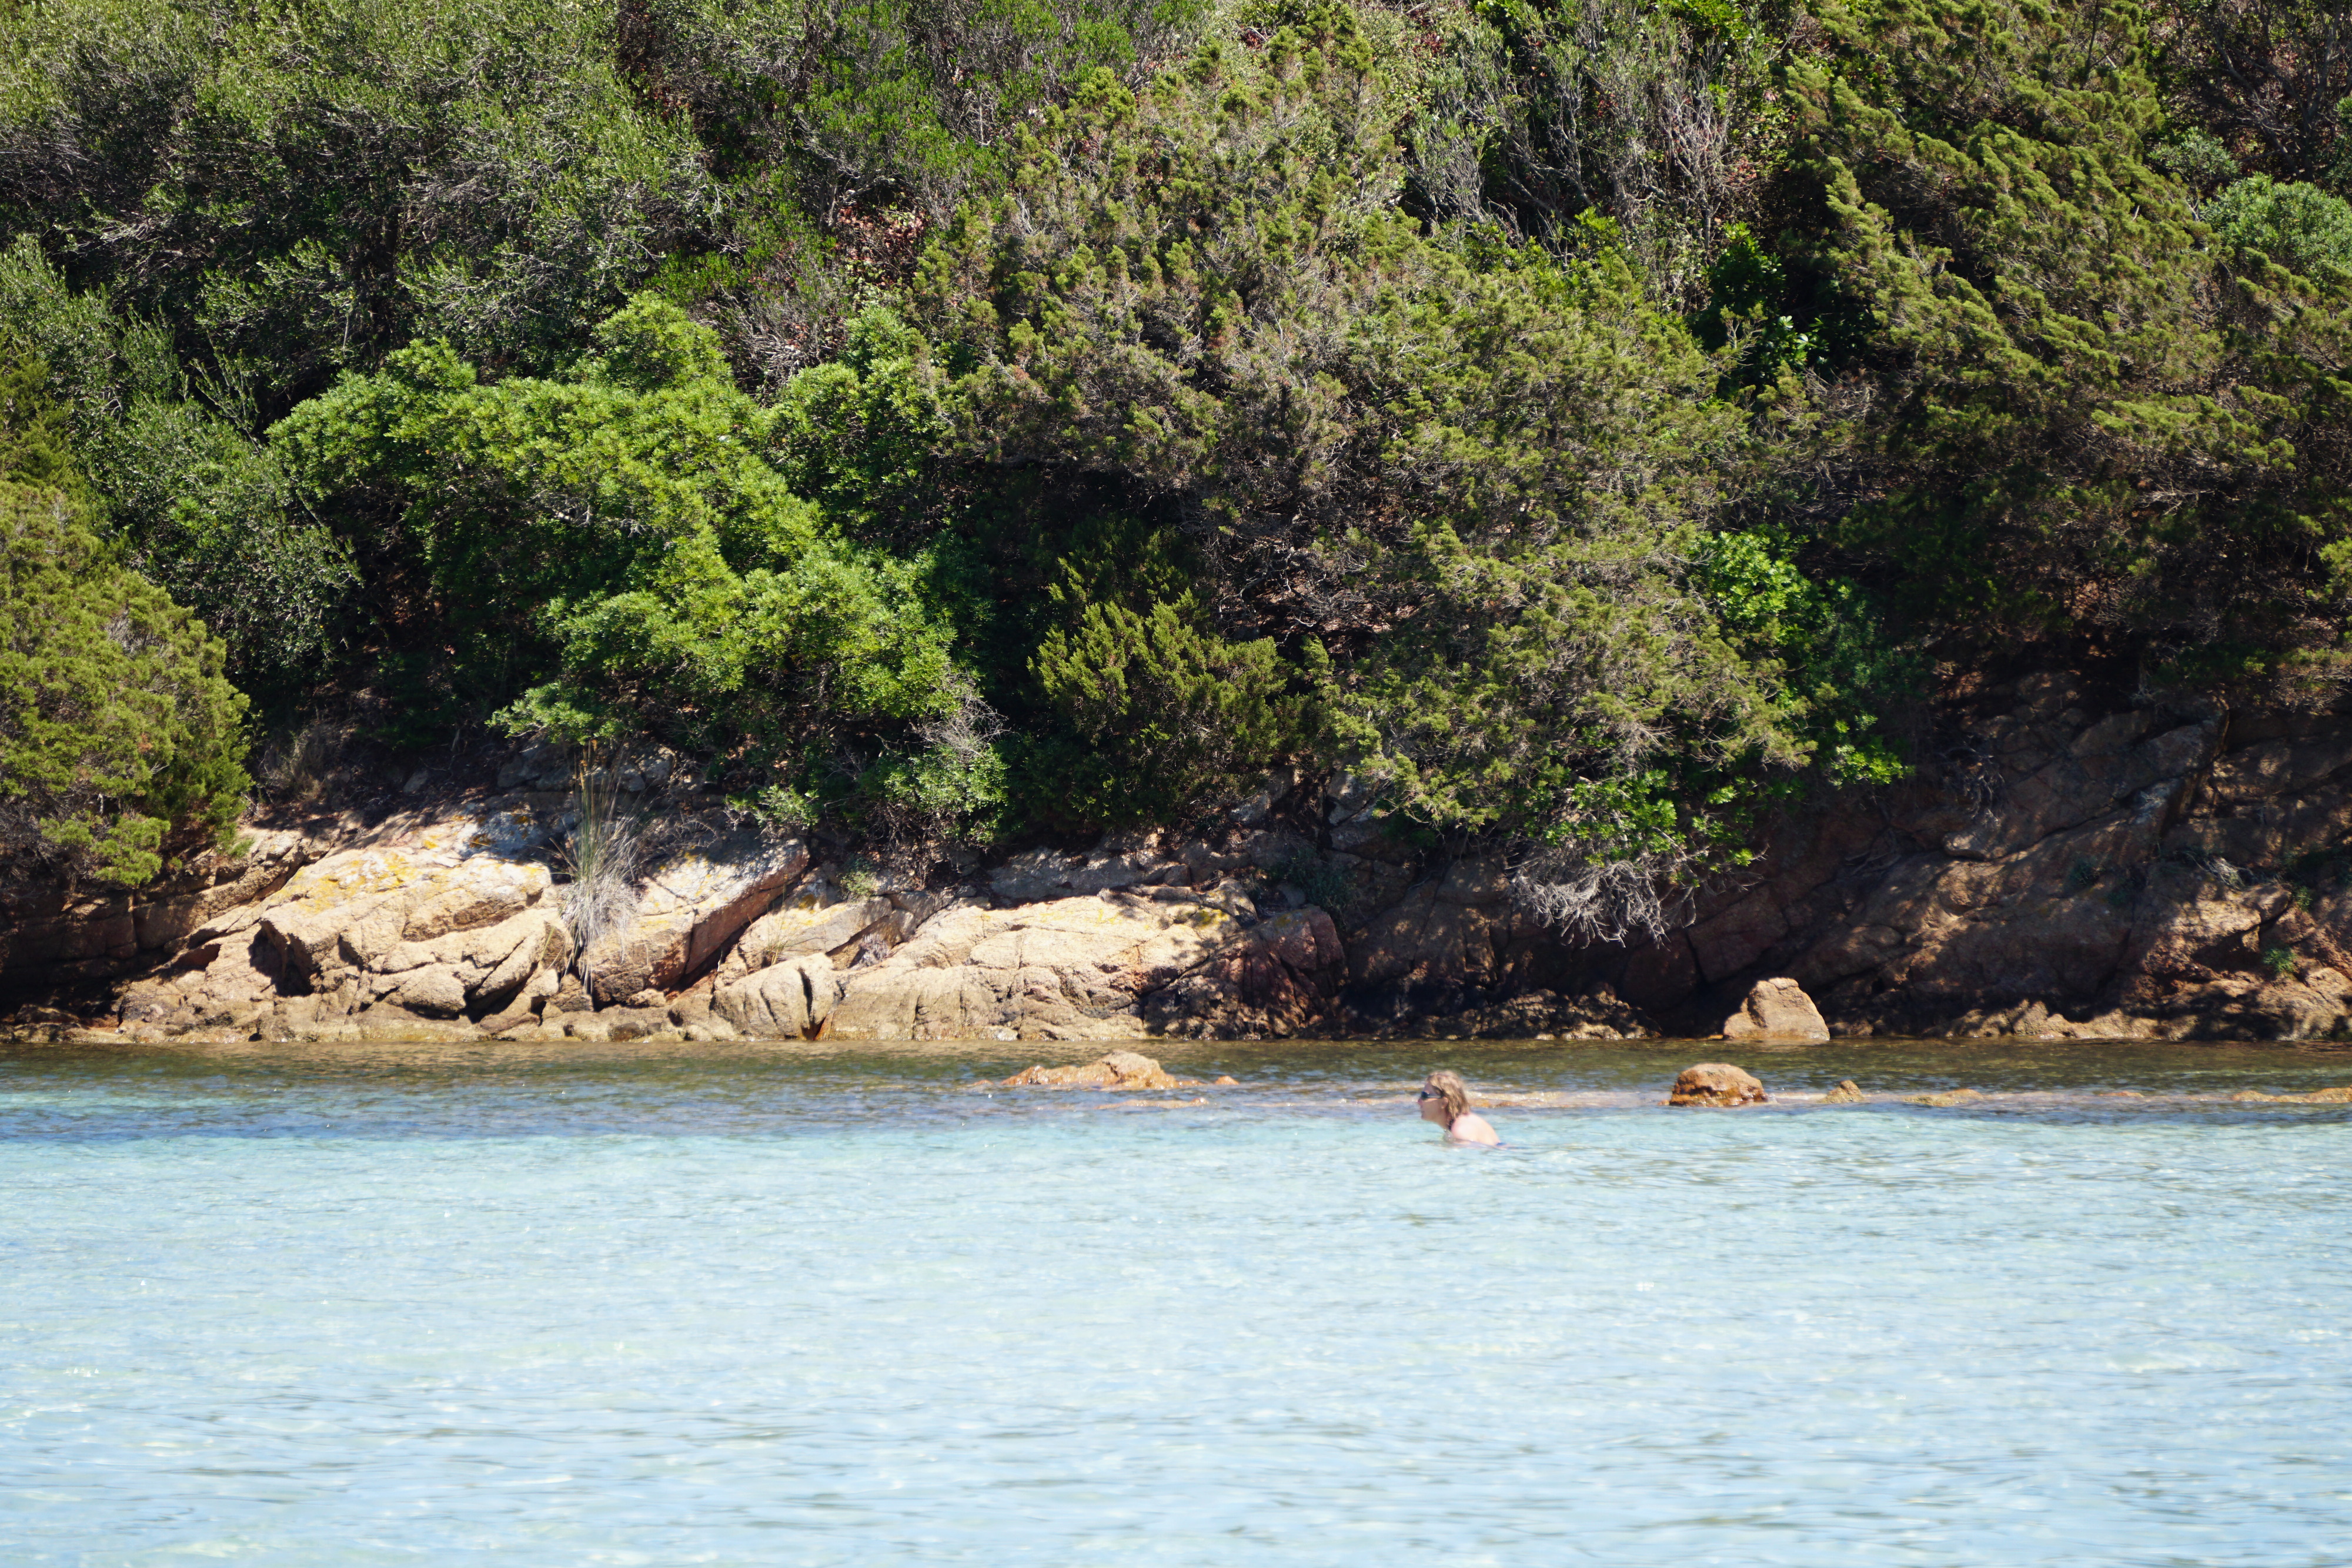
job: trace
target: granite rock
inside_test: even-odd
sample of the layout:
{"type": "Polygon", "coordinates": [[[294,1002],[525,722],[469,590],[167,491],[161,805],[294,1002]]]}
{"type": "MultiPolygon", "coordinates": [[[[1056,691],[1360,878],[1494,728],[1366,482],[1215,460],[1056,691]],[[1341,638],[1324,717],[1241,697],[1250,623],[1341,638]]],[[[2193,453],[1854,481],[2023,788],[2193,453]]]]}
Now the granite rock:
{"type": "Polygon", "coordinates": [[[1831,1032],[1812,999],[1795,980],[1782,977],[1759,980],[1749,991],[1739,1010],[1727,1019],[1720,1030],[1727,1040],[1754,1040],[1827,1041],[1831,1032]]]}
{"type": "Polygon", "coordinates": [[[1697,1063],[1680,1073],[1670,1089],[1666,1105],[1729,1107],[1765,1103],[1770,1099],[1760,1081],[1742,1069],[1726,1062],[1697,1063]]]}

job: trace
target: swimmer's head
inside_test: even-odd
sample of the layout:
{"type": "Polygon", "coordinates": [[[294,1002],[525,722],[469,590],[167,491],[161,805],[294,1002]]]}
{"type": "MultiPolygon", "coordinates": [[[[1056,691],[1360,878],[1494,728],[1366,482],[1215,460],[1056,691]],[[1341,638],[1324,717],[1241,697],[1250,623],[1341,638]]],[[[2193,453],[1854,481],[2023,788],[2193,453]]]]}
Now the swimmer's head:
{"type": "Polygon", "coordinates": [[[1428,1075],[1418,1097],[1424,1119],[1440,1122],[1448,1126],[1471,1111],[1466,1085],[1458,1074],[1451,1070],[1437,1070],[1428,1075]],[[1441,1114],[1431,1114],[1433,1109],[1441,1114]]]}

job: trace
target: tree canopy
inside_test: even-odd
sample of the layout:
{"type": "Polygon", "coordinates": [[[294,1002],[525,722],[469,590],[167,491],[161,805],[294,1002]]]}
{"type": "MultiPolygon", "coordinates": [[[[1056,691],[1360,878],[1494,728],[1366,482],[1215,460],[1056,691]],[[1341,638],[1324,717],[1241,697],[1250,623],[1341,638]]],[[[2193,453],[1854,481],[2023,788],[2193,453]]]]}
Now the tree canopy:
{"type": "Polygon", "coordinates": [[[484,726],[576,737],[658,737],[752,810],[931,854],[948,844],[1203,819],[1279,768],[1353,775],[1402,838],[1503,850],[1537,914],[1602,936],[1658,916],[1661,898],[1745,854],[1760,811],[1813,790],[1877,787],[1906,772],[1903,716],[1951,671],[2021,657],[2097,659],[2148,692],[2326,705],[2347,679],[2346,359],[2352,287],[2342,16],[2278,1],[1453,0],[1034,0],[840,5],[826,0],[26,0],[0,17],[0,326],[58,411],[42,428],[75,479],[12,525],[54,596],[151,591],[195,612],[184,658],[212,659],[276,721],[335,704],[396,746],[484,726]]]}

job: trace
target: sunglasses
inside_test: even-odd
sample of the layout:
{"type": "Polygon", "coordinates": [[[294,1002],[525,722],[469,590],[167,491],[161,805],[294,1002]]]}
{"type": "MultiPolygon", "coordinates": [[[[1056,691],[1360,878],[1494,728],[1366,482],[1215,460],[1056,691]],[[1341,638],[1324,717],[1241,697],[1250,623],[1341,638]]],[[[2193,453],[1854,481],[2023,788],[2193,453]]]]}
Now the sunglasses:
{"type": "Polygon", "coordinates": [[[1424,1087],[1417,1093],[1417,1099],[1421,1101],[1427,1101],[1431,1099],[1442,1097],[1439,1092],[1424,1087]]]}

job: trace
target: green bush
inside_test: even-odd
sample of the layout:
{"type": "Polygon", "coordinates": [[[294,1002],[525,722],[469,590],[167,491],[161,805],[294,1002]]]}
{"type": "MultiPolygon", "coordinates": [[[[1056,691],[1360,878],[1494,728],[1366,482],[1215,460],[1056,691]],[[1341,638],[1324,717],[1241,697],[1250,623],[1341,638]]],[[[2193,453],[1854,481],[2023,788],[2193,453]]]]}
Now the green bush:
{"type": "Polygon", "coordinates": [[[1886,710],[1924,695],[1928,676],[1924,657],[1890,635],[1878,605],[1864,589],[1846,578],[1808,576],[1798,565],[1798,540],[1786,529],[1765,528],[1712,535],[1698,551],[1696,576],[1731,642],[1751,664],[1777,665],[1780,677],[1785,727],[1798,737],[1824,778],[1837,785],[1889,783],[1909,770],[1901,747],[1879,729],[1886,710]]]}
{"type": "Polygon", "coordinates": [[[1297,675],[1269,639],[1234,643],[1199,627],[1189,606],[1155,603],[1140,612],[1114,601],[1085,604],[1074,627],[1051,631],[1037,655],[1036,674],[1047,695],[1091,745],[1102,767],[1091,809],[1070,815],[1116,823],[1177,821],[1233,790],[1251,769],[1260,770],[1302,740],[1303,702],[1290,692],[1297,675]]]}
{"type": "Polygon", "coordinates": [[[130,562],[198,614],[228,648],[231,674],[248,685],[295,685],[315,678],[340,635],[336,625],[357,579],[349,543],[294,507],[286,477],[267,448],[215,404],[251,415],[251,403],[223,386],[194,387],[166,330],[152,323],[124,322],[100,296],[75,294],[28,236],[0,254],[0,324],[39,350],[51,368],[51,383],[71,402],[80,464],[101,499],[109,533],[126,543],[130,562]]]}
{"type": "Polygon", "coordinates": [[[780,169],[805,209],[830,216],[850,207],[898,203],[942,214],[973,186],[1003,178],[1001,160],[1010,130],[1054,101],[1088,69],[1129,70],[1181,45],[1209,12],[1204,0],[658,0],[644,7],[638,39],[648,65],[714,129],[725,166],[780,169]]]}
{"type": "Polygon", "coordinates": [[[460,658],[503,670],[525,691],[503,714],[508,727],[586,740],[636,729],[710,752],[754,749],[772,759],[829,732],[888,736],[955,712],[968,685],[951,655],[952,632],[926,601],[924,560],[858,545],[789,489],[777,442],[779,414],[737,391],[715,335],[667,301],[644,296],[599,325],[593,352],[561,377],[487,381],[444,342],[398,350],[377,376],[350,378],[273,427],[271,444],[320,507],[373,506],[394,513],[430,573],[460,658]]]}
{"type": "Polygon", "coordinates": [[[249,783],[241,764],[245,700],[223,677],[223,648],[163,591],[126,568],[95,533],[88,493],[70,466],[59,419],[43,402],[44,368],[21,361],[0,371],[0,853],[60,863],[71,873],[132,886],[153,878],[176,843],[226,843],[249,783]]]}
{"type": "Polygon", "coordinates": [[[0,11],[0,224],[42,235],[76,289],[111,289],[117,308],[164,321],[177,343],[256,378],[272,412],[415,338],[448,337],[479,357],[544,367],[576,340],[576,327],[611,310],[711,202],[710,183],[688,125],[638,97],[614,50],[620,8],[610,0],[343,0],[302,6],[183,6],[123,0],[63,0],[0,11]]]}
{"type": "Polygon", "coordinates": [[[2234,180],[2240,172],[2238,162],[2222,141],[2207,131],[2193,128],[2151,150],[2149,161],[2196,191],[2210,192],[2234,180]]]}
{"type": "MultiPolygon", "coordinates": [[[[1724,371],[1611,252],[1570,265],[1486,231],[1427,233],[1397,212],[1402,169],[1370,54],[1346,10],[1320,5],[1255,53],[1207,49],[1136,95],[1098,76],[1024,142],[1013,200],[972,206],[942,230],[919,272],[917,299],[954,382],[955,451],[975,466],[1034,465],[1066,483],[1106,476],[1183,537],[1201,567],[1192,621],[1177,605],[1075,597],[1036,665],[1092,749],[1076,759],[1106,792],[1150,771],[1176,796],[1240,764],[1183,752],[1213,724],[1262,744],[1284,660],[1324,695],[1318,730],[1336,755],[1379,779],[1405,814],[1452,831],[1487,831],[1630,855],[1655,836],[1613,816],[1594,779],[1695,776],[1703,764],[1796,762],[1773,685],[1727,645],[1689,576],[1689,557],[1750,461],[1746,413],[1713,395],[1724,371]],[[1325,679],[1326,630],[1339,633],[1345,673],[1325,679]],[[1206,705],[1222,684],[1234,712],[1206,705]]],[[[1664,805],[1676,841],[1707,839],[1699,794],[1664,805]]]]}
{"type": "MultiPolygon", "coordinates": [[[[1870,322],[1825,368],[1841,382],[1816,404],[1826,413],[1822,469],[1792,480],[1790,511],[1835,519],[1823,531],[1903,622],[1987,646],[2066,633],[2124,640],[2155,668],[2227,639],[2248,646],[2274,695],[2326,693],[2346,674],[2336,632],[2352,588],[2352,458],[2335,380],[2352,331],[2352,277],[2323,265],[2310,277],[2238,265],[2238,251],[2204,246],[2189,189],[2150,162],[2147,146],[2166,122],[2145,13],[2131,5],[1991,4],[1956,10],[1905,0],[1855,9],[1824,0],[1812,6],[1830,47],[1790,57],[1785,75],[1797,128],[1783,194],[1801,241],[1790,247],[1870,322]]],[[[2213,204],[2226,233],[2327,249],[2336,208],[2249,180],[2213,204]]]]}
{"type": "MultiPolygon", "coordinates": [[[[1184,818],[1280,761],[1369,778],[1398,840],[1513,855],[1528,906],[1591,936],[1618,936],[1750,847],[1764,809],[1808,786],[1886,783],[1931,671],[2094,658],[2149,688],[2324,706],[2352,678],[2352,209],[2341,201],[2345,80],[2324,7],[1898,0],[1491,0],[1412,9],[1327,0],[329,0],[286,8],[48,0],[0,8],[0,335],[46,363],[51,410],[17,440],[11,515],[46,592],[186,606],[226,645],[226,673],[278,710],[323,706],[402,747],[489,720],[581,739],[653,731],[762,818],[892,845],[1184,818]]],[[[142,821],[198,821],[152,789],[31,811],[134,870],[142,821]]]]}
{"type": "Polygon", "coordinates": [[[1685,0],[1664,6],[1633,0],[1484,0],[1453,12],[1435,7],[1412,13],[1430,35],[1404,45],[1406,57],[1433,54],[1406,131],[1420,199],[1447,218],[1507,214],[1516,228],[1574,253],[1601,243],[1622,251],[1658,298],[1687,308],[1705,293],[1710,259],[1754,207],[1754,171],[1777,162],[1787,135],[1787,112],[1774,89],[1772,65],[1784,47],[1781,7],[1734,0],[1685,0]]]}
{"type": "Polygon", "coordinates": [[[2279,183],[2259,173],[2231,183],[2202,207],[2199,215],[2214,229],[2216,239],[2236,250],[2259,252],[2293,271],[2310,273],[2320,267],[2352,270],[2352,204],[2305,183],[2279,183]]]}

